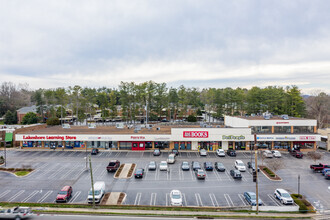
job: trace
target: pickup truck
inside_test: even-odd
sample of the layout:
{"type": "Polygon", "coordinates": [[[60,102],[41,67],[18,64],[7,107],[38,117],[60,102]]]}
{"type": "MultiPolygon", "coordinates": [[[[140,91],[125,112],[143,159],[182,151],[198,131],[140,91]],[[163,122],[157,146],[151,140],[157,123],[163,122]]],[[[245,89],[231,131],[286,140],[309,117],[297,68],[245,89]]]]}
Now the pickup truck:
{"type": "Polygon", "coordinates": [[[120,161],[116,160],[111,160],[106,168],[108,172],[114,171],[118,171],[117,170],[120,166],[120,161]]]}
{"type": "Polygon", "coordinates": [[[314,170],[316,172],[320,172],[325,168],[330,168],[330,165],[326,165],[321,163],[317,165],[310,165],[310,168],[314,170]]]}
{"type": "Polygon", "coordinates": [[[0,219],[26,219],[32,217],[32,213],[30,208],[28,207],[17,207],[10,209],[6,209],[0,210],[0,219]]]}

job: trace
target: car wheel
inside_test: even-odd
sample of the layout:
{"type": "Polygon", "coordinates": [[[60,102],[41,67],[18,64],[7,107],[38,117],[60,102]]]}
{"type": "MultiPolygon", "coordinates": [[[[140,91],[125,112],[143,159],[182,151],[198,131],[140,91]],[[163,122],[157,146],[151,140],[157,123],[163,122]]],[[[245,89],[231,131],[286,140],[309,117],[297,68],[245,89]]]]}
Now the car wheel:
{"type": "Polygon", "coordinates": [[[21,219],[20,216],[15,216],[15,220],[20,220],[21,219]]]}
{"type": "Polygon", "coordinates": [[[281,202],[284,206],[284,201],[282,200],[281,201],[281,202]]]}
{"type": "Polygon", "coordinates": [[[274,196],[277,200],[278,199],[276,194],[274,194],[274,196]]]}

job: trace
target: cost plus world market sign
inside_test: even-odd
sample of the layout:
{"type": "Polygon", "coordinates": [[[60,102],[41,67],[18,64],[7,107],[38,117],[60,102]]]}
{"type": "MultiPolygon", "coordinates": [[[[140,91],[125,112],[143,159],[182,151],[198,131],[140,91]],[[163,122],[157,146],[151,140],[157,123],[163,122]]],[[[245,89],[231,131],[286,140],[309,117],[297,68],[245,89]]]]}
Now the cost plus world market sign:
{"type": "Polygon", "coordinates": [[[208,138],[209,136],[209,135],[208,131],[183,131],[183,137],[186,138],[208,138]]]}

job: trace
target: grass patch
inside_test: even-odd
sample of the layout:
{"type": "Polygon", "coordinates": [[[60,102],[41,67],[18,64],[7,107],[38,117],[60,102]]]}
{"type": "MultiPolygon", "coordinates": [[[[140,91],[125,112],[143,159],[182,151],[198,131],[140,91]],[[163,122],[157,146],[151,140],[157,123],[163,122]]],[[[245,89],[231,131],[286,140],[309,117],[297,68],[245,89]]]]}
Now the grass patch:
{"type": "Polygon", "coordinates": [[[294,201],[299,207],[299,212],[304,213],[314,213],[317,211],[315,211],[313,206],[307,201],[305,197],[300,194],[291,194],[291,196],[294,200],[294,201]]]}
{"type": "Polygon", "coordinates": [[[17,171],[16,170],[15,175],[20,176],[24,176],[30,173],[29,171],[17,171]]]}

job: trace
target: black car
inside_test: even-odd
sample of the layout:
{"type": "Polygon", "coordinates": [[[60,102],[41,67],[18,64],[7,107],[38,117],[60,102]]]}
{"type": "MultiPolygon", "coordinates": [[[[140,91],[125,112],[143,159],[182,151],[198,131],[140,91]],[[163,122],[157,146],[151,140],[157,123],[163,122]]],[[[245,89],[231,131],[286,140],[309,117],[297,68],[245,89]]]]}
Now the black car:
{"type": "Polygon", "coordinates": [[[191,166],[192,164],[192,168],[194,171],[198,169],[201,169],[201,167],[199,162],[196,162],[192,161],[191,166]]]}
{"type": "Polygon", "coordinates": [[[204,167],[206,171],[213,171],[213,166],[211,162],[204,162],[204,167]]]}
{"type": "Polygon", "coordinates": [[[225,170],[225,168],[223,164],[219,162],[215,162],[215,164],[214,165],[216,170],[222,172],[226,171],[225,170]]]}
{"type": "MultiPolygon", "coordinates": [[[[250,163],[252,162],[247,162],[248,168],[252,169],[253,173],[255,170],[255,162],[250,163]]],[[[259,166],[257,170],[259,172],[260,171],[259,166]]]]}
{"type": "Polygon", "coordinates": [[[179,155],[179,151],[176,149],[172,149],[171,154],[175,154],[173,155],[178,156],[179,155]]]}
{"type": "Polygon", "coordinates": [[[143,168],[140,168],[136,170],[135,173],[135,178],[143,178],[144,170],[143,168]]]}
{"type": "Polygon", "coordinates": [[[242,178],[241,173],[239,170],[230,170],[230,175],[235,179],[241,179],[242,178]]]}
{"type": "Polygon", "coordinates": [[[234,150],[227,150],[227,155],[231,156],[232,157],[236,157],[236,151],[234,150]]]}
{"type": "Polygon", "coordinates": [[[91,155],[97,155],[99,152],[100,151],[96,148],[93,148],[91,152],[91,155]]]}
{"type": "Polygon", "coordinates": [[[154,156],[160,156],[161,152],[159,149],[155,149],[153,153],[154,156]]]}

